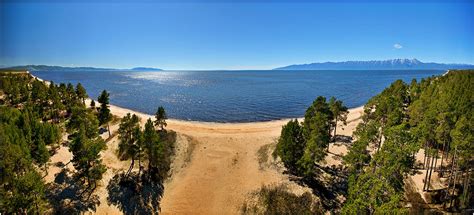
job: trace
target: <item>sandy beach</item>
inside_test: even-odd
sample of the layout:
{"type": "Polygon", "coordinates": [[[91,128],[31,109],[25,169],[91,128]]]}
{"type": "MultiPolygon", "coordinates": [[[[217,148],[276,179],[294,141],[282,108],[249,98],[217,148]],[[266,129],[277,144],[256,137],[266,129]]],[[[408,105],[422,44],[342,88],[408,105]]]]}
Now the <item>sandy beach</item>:
{"type": "MultiPolygon", "coordinates": [[[[281,169],[271,168],[260,168],[257,151],[263,146],[275,143],[281,132],[281,128],[289,120],[281,120],[265,122],[241,123],[225,123],[193,122],[169,119],[167,129],[178,132],[178,151],[173,165],[172,176],[165,184],[164,196],[161,202],[162,214],[237,214],[240,207],[250,192],[257,190],[263,185],[274,184],[288,184],[294,192],[302,193],[305,189],[289,181],[288,175],[283,174],[281,169]]],[[[347,125],[339,127],[338,134],[351,136],[360,119],[364,108],[359,107],[350,110],[347,125]]],[[[339,155],[345,154],[347,150],[345,145],[337,144],[332,144],[330,148],[331,153],[326,160],[326,165],[338,165],[341,161],[335,158],[334,154],[339,155]]],[[[130,112],[140,116],[143,125],[147,119],[152,116],[111,105],[112,114],[122,117],[130,112]]],[[[112,150],[116,147],[109,147],[104,157],[111,159],[103,159],[109,167],[117,161],[112,150]]],[[[96,212],[101,213],[110,213],[110,206],[102,203],[96,212]]],[[[112,125],[111,131],[116,133],[117,125],[112,125]]],[[[110,144],[115,146],[118,142],[115,137],[110,144]]]]}
{"type": "MultiPolygon", "coordinates": [[[[289,121],[282,120],[263,122],[241,123],[226,123],[194,122],[169,119],[167,129],[176,131],[178,135],[177,142],[177,150],[172,167],[172,175],[165,183],[165,189],[161,204],[162,214],[223,214],[237,214],[242,204],[249,194],[264,185],[286,184],[294,192],[300,194],[309,190],[289,181],[288,175],[284,174],[282,168],[263,167],[259,164],[258,151],[263,146],[275,144],[281,132],[281,127],[289,121]]],[[[106,187],[109,181],[115,174],[125,171],[129,165],[129,161],[119,161],[115,154],[119,141],[117,135],[107,142],[108,149],[102,153],[103,161],[108,168],[100,185],[96,191],[101,203],[96,210],[96,214],[121,214],[120,210],[116,206],[107,204],[107,191],[106,187]]],[[[60,162],[67,164],[72,156],[66,146],[62,146],[51,159],[48,176],[44,179],[48,182],[53,182],[55,175],[62,169],[53,164],[60,162]]],[[[350,109],[347,125],[339,125],[338,134],[351,136],[363,113],[363,107],[350,109]]],[[[342,160],[337,155],[344,155],[347,151],[346,145],[337,143],[330,146],[330,153],[326,159],[326,165],[339,165],[342,160]]],[[[148,118],[153,118],[153,116],[112,105],[110,105],[111,113],[119,117],[123,117],[128,113],[135,114],[141,118],[142,127],[148,118]]],[[[118,123],[109,125],[113,135],[117,132],[118,123]]],[[[107,138],[109,134],[103,133],[103,139],[107,138]]],[[[73,169],[72,165],[68,163],[67,168],[73,169]]]]}

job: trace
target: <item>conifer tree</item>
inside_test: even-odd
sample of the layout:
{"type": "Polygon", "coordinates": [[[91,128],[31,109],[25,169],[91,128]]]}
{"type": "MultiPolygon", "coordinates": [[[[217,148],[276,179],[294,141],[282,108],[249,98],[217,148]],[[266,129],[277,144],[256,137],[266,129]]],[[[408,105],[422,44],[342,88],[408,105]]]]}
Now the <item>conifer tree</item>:
{"type": "Polygon", "coordinates": [[[333,117],[334,118],[333,127],[332,129],[334,130],[333,139],[334,143],[336,140],[336,135],[337,125],[338,121],[343,122],[344,125],[346,125],[347,116],[349,112],[347,107],[342,104],[344,103],[340,100],[338,100],[334,97],[331,97],[329,103],[329,107],[333,117]]]}
{"type": "Polygon", "coordinates": [[[157,110],[155,114],[155,126],[159,126],[163,132],[164,129],[167,125],[166,121],[167,117],[167,115],[164,108],[161,105],[157,110]]]}
{"type": "Polygon", "coordinates": [[[107,129],[110,137],[111,135],[109,123],[112,118],[109,107],[109,92],[108,94],[106,90],[103,90],[101,94],[98,98],[98,102],[101,104],[100,107],[98,117],[100,125],[108,124],[107,125],[107,129]]]}
{"type": "Polygon", "coordinates": [[[305,141],[303,135],[303,129],[296,118],[295,120],[291,120],[285,125],[282,128],[281,134],[277,144],[276,150],[276,154],[281,158],[286,167],[291,171],[297,172],[298,168],[297,163],[302,156],[304,152],[305,148],[305,141]]]}
{"type": "Polygon", "coordinates": [[[124,117],[122,119],[119,126],[119,136],[120,140],[119,147],[119,158],[123,160],[131,158],[131,164],[127,173],[128,176],[131,172],[135,163],[135,159],[139,157],[141,136],[139,121],[140,121],[139,117],[134,114],[126,113],[128,114],[124,117]]]}
{"type": "Polygon", "coordinates": [[[81,99],[83,104],[85,105],[85,98],[87,98],[87,94],[85,88],[81,85],[83,84],[79,83],[76,86],[76,91],[75,91],[78,98],[81,99]]]}

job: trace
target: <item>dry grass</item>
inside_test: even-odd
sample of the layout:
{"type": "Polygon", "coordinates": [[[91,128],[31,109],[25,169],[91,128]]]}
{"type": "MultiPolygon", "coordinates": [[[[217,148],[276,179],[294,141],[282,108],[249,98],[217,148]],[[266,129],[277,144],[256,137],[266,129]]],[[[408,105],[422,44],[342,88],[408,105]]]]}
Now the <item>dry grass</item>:
{"type": "Polygon", "coordinates": [[[306,192],[301,195],[297,195],[289,191],[286,185],[270,185],[268,186],[262,186],[262,188],[251,194],[252,198],[244,203],[241,209],[241,214],[312,214],[322,214],[322,210],[320,205],[316,198],[314,198],[312,194],[308,192],[306,192]]]}

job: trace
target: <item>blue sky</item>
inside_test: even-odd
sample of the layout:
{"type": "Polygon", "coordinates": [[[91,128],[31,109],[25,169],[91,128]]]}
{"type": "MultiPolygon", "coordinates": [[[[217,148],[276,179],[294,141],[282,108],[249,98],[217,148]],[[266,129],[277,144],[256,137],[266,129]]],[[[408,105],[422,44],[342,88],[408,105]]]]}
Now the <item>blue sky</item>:
{"type": "Polygon", "coordinates": [[[74,1],[70,3],[59,1],[7,1],[0,1],[0,65],[46,64],[50,65],[125,68],[144,66],[170,69],[266,69],[293,64],[331,61],[415,58],[427,62],[458,63],[474,63],[474,1],[456,1],[452,3],[440,1],[423,1],[419,3],[408,1],[397,3],[386,1],[370,4],[367,0],[354,3],[324,1],[320,2],[305,1],[269,3],[262,1],[247,1],[238,3],[210,1],[203,2],[195,1],[162,2],[140,1],[136,3],[124,0],[111,3],[103,1],[99,3],[74,1]]]}

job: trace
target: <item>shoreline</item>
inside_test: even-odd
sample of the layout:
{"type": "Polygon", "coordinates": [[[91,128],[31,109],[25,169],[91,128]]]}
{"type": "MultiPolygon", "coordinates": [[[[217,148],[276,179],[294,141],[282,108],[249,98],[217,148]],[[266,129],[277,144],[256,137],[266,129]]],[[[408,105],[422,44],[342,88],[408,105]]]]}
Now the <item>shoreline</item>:
{"type": "MultiPolygon", "coordinates": [[[[262,124],[262,125],[269,124],[273,124],[278,123],[276,124],[286,123],[291,120],[296,119],[300,122],[304,121],[304,116],[300,117],[293,117],[263,121],[238,122],[219,122],[205,121],[187,120],[172,118],[167,119],[168,124],[194,125],[211,126],[230,126],[228,127],[262,124]]],[[[138,116],[143,120],[150,118],[154,119],[154,115],[149,114],[138,111],[132,109],[119,106],[111,103],[109,106],[112,114],[122,117],[126,115],[126,113],[136,114],[138,116]]],[[[47,84],[50,84],[50,81],[42,79],[32,74],[28,71],[25,71],[34,78],[47,84]]],[[[349,112],[355,112],[359,110],[359,109],[363,109],[364,106],[360,106],[348,109],[349,112]]],[[[86,100],[86,106],[89,106],[90,102],[93,99],[89,97],[86,100]]],[[[98,102],[95,98],[94,100],[98,105],[98,102]]]]}
{"type": "MultiPolygon", "coordinates": [[[[239,122],[221,122],[203,121],[191,120],[187,120],[172,118],[168,118],[167,120],[168,122],[181,123],[199,124],[208,125],[235,125],[258,124],[263,124],[270,123],[283,122],[281,121],[287,122],[291,120],[297,119],[300,123],[304,120],[304,116],[300,117],[291,117],[287,118],[275,119],[263,121],[259,121],[239,122]]],[[[132,114],[136,114],[138,116],[143,116],[154,118],[154,115],[149,114],[134,110],[133,109],[127,108],[112,104],[108,104],[112,111],[112,109],[123,111],[128,111],[132,114]]],[[[354,112],[360,109],[363,109],[364,106],[357,106],[359,107],[349,108],[348,109],[349,112],[354,112]]],[[[85,100],[90,103],[91,99],[89,98],[85,100]]],[[[98,101],[94,100],[97,105],[98,101]]]]}

